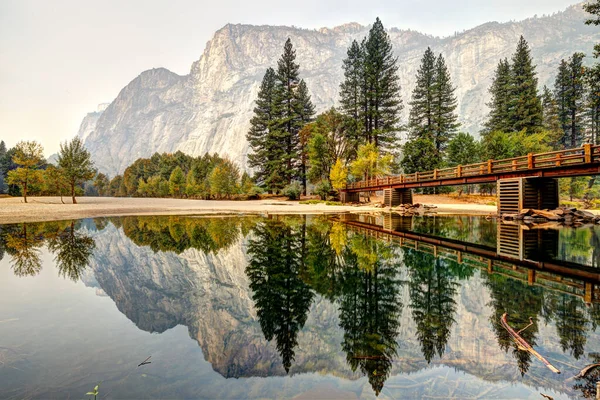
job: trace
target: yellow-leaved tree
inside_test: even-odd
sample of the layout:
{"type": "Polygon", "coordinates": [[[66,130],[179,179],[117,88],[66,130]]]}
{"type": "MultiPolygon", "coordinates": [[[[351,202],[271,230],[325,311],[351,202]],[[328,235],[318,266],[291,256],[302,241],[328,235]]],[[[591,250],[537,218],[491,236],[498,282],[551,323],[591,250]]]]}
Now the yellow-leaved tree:
{"type": "Polygon", "coordinates": [[[335,163],[330,172],[330,179],[332,186],[335,190],[339,190],[345,187],[347,182],[348,172],[348,168],[343,165],[342,161],[338,158],[335,163]]]}

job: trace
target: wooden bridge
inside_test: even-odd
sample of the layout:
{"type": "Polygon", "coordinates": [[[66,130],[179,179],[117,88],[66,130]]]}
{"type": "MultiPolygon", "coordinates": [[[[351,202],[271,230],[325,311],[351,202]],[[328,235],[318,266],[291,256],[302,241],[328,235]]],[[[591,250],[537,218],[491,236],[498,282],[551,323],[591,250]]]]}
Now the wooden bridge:
{"type": "Polygon", "coordinates": [[[383,216],[383,225],[377,223],[376,218],[372,216],[360,216],[347,215],[340,217],[342,222],[355,232],[381,240],[395,243],[401,247],[431,254],[435,257],[440,257],[485,270],[490,274],[497,274],[525,281],[530,285],[539,285],[552,290],[579,297],[586,303],[600,303],[600,269],[570,262],[540,258],[530,252],[532,241],[536,242],[536,250],[543,246],[543,251],[552,253],[552,247],[558,247],[558,232],[550,230],[520,230],[519,226],[498,224],[498,244],[497,248],[411,231],[413,217],[403,217],[396,215],[383,216]],[[518,252],[510,251],[511,247],[522,249],[518,252]],[[512,242],[509,246],[509,251],[506,251],[507,241],[512,242]],[[512,232],[520,232],[515,238],[512,232]],[[556,239],[547,235],[556,234],[556,239]]]}
{"type": "Polygon", "coordinates": [[[558,206],[558,186],[554,178],[584,176],[600,174],[600,145],[585,144],[584,147],[523,156],[500,160],[489,160],[484,162],[429,171],[370,179],[349,184],[341,191],[341,202],[358,202],[360,192],[384,190],[384,201],[387,206],[395,206],[412,202],[412,189],[432,187],[490,183],[497,183],[499,213],[517,212],[524,208],[554,208],[558,206]]]}

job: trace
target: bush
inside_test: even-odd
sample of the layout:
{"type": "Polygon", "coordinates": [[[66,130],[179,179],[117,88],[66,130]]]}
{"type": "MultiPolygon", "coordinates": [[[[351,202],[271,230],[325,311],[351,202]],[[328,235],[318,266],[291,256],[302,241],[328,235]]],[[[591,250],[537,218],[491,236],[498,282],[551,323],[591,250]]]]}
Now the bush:
{"type": "Polygon", "coordinates": [[[261,196],[264,192],[263,188],[262,188],[259,186],[253,186],[248,190],[247,197],[248,200],[256,200],[260,198],[260,194],[261,196]]]}
{"type": "Polygon", "coordinates": [[[303,204],[309,205],[316,204],[320,204],[324,202],[323,200],[313,199],[308,200],[300,201],[299,204],[303,204]]]}
{"type": "Polygon", "coordinates": [[[283,195],[288,197],[291,200],[298,200],[300,197],[301,192],[302,194],[302,188],[301,184],[297,181],[294,181],[283,189],[282,192],[283,195]]]}
{"type": "Polygon", "coordinates": [[[313,191],[315,194],[319,195],[322,200],[326,200],[329,193],[332,189],[332,187],[328,180],[320,180],[316,185],[313,191]]]}

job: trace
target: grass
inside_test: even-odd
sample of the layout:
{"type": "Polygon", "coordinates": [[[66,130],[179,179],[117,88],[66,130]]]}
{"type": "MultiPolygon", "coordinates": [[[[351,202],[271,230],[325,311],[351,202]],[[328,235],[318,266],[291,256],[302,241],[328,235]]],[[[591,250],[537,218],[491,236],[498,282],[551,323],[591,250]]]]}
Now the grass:
{"type": "Polygon", "coordinates": [[[310,205],[315,204],[323,204],[331,206],[339,206],[343,205],[341,202],[337,201],[328,201],[315,199],[311,199],[309,200],[304,200],[299,202],[299,204],[306,204],[310,205]]]}

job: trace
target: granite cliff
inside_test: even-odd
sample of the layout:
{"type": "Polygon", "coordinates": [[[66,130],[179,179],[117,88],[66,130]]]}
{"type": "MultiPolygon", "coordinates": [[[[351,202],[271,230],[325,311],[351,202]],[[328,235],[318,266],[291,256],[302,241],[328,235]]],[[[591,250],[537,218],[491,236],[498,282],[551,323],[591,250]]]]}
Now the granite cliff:
{"type": "MultiPolygon", "coordinates": [[[[330,29],[310,30],[280,26],[227,25],[215,33],[198,61],[194,62],[188,75],[180,76],[163,68],[154,69],[143,72],[125,87],[101,115],[88,115],[79,132],[100,171],[114,175],[121,172],[137,158],[150,156],[155,152],[173,152],[179,150],[192,155],[201,155],[207,152],[225,154],[245,168],[248,146],[245,138],[259,85],[266,68],[276,63],[286,39],[291,38],[296,49],[302,77],[306,80],[317,110],[322,111],[336,104],[339,84],[342,78],[342,60],[351,41],[365,36],[369,29],[354,22],[330,29]]],[[[457,88],[458,110],[463,130],[477,134],[487,113],[488,89],[498,60],[511,55],[521,34],[529,41],[540,78],[540,85],[551,84],[558,62],[576,51],[591,52],[594,43],[600,41],[598,30],[583,24],[586,15],[578,4],[552,16],[536,17],[517,22],[500,23],[490,22],[447,38],[439,38],[412,31],[393,28],[389,31],[399,63],[405,121],[408,111],[407,104],[414,86],[416,72],[422,55],[427,46],[444,55],[457,88]]]]}

